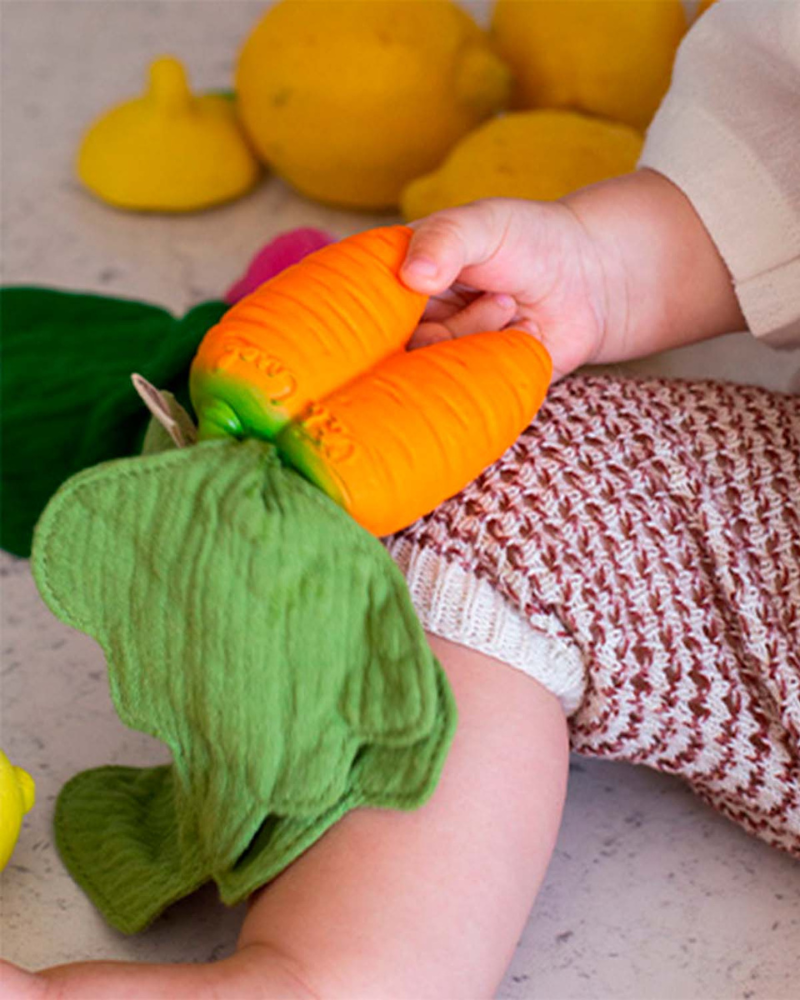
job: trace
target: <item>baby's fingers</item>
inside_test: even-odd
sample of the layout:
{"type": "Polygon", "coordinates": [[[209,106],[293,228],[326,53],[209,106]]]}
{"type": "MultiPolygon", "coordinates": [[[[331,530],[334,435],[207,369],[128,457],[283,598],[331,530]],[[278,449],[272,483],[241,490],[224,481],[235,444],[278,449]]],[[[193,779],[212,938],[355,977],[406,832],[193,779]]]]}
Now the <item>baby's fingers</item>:
{"type": "Polygon", "coordinates": [[[512,296],[501,294],[488,294],[479,297],[465,308],[443,319],[424,321],[417,328],[409,344],[409,348],[414,349],[432,344],[445,339],[451,339],[490,330],[501,329],[514,319],[518,306],[512,296]]]}
{"type": "Polygon", "coordinates": [[[432,295],[438,294],[453,284],[464,269],[487,262],[498,249],[504,236],[505,228],[500,222],[491,202],[484,201],[436,213],[416,224],[405,261],[400,271],[401,280],[409,287],[417,291],[432,295]]]}

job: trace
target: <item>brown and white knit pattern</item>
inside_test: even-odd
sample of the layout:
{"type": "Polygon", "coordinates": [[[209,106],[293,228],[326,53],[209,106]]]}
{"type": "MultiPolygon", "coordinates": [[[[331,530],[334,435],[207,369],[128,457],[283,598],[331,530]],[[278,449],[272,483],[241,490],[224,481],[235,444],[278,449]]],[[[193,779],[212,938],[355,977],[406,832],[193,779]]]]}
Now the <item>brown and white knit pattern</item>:
{"type": "Polygon", "coordinates": [[[500,609],[517,630],[507,659],[517,665],[539,652],[547,685],[547,672],[569,674],[558,693],[570,714],[572,747],[580,753],[637,762],[684,777],[704,799],[766,841],[800,856],[800,399],[753,388],[716,383],[574,377],[555,386],[536,421],[507,453],[468,488],[386,544],[406,574],[423,623],[433,631],[503,657],[503,630],[492,617],[500,609]]]}

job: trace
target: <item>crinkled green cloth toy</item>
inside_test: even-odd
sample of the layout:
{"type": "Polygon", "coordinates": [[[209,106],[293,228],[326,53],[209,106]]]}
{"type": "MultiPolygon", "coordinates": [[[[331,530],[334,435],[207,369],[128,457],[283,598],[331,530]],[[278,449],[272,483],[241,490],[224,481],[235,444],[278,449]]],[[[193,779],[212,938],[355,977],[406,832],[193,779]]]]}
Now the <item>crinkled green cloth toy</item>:
{"type": "Polygon", "coordinates": [[[0,425],[2,492],[0,507],[0,547],[17,555],[28,557],[34,525],[54,491],[70,476],[99,462],[138,453],[148,419],[128,375],[138,371],[154,384],[173,390],[187,406],[189,365],[205,332],[229,309],[224,302],[204,302],[179,319],[162,308],[141,302],[37,287],[0,288],[0,425]]]}
{"type": "Polygon", "coordinates": [[[35,529],[33,571],[44,599],[59,618],[96,638],[106,654],[114,703],[124,723],[162,739],[172,751],[173,765],[142,769],[112,766],[80,773],[61,790],[55,817],[57,845],[68,869],[113,926],[126,933],[141,930],[167,906],[213,878],[225,903],[234,904],[274,877],[347,811],[361,805],[410,809],[423,804],[436,785],[455,727],[455,704],[443,671],[428,647],[401,574],[381,544],[324,495],[281,462],[269,443],[225,440],[105,463],[74,476],[54,496],[35,529]]]}

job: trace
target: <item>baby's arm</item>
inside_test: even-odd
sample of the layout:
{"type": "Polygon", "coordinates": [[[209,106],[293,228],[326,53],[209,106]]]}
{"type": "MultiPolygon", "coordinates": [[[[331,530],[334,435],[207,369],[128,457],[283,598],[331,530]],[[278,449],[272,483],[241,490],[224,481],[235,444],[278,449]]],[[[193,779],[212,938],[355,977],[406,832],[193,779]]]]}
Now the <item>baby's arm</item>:
{"type": "Polygon", "coordinates": [[[640,164],[660,171],[684,191],[712,236],[730,272],[749,330],[776,346],[800,343],[800,5],[794,0],[719,0],[696,24],[678,51],[672,85],[649,130],[640,164]]]}
{"type": "Polygon", "coordinates": [[[605,331],[597,352],[586,360],[591,363],[609,363],[628,360],[746,328],[734,289],[732,278],[714,243],[686,195],[670,181],[654,170],[644,169],[569,195],[564,202],[581,222],[603,263],[606,288],[605,331]]]}
{"type": "Polygon", "coordinates": [[[557,376],[584,364],[621,361],[747,327],[777,344],[800,338],[800,159],[797,134],[797,108],[800,104],[800,6],[793,3],[719,3],[688,35],[678,57],[673,85],[651,128],[638,172],[576,192],[556,204],[493,199],[438,213],[419,223],[402,276],[409,285],[436,296],[415,343],[511,323],[541,337],[552,354],[557,376]],[[505,303],[498,293],[510,294],[514,303],[505,303]],[[456,281],[458,294],[445,292],[456,281]]]}

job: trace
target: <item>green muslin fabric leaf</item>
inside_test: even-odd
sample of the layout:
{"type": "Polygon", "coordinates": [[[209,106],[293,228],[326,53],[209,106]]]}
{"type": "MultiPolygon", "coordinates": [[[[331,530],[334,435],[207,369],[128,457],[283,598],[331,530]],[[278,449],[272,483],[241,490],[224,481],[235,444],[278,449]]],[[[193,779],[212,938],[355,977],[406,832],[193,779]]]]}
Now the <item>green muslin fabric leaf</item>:
{"type": "Polygon", "coordinates": [[[166,742],[174,764],[150,769],[106,767],[76,775],[62,790],[56,809],[56,843],[69,870],[114,927],[128,933],[142,929],[172,902],[213,878],[224,902],[234,904],[279,873],[348,810],[363,804],[409,810],[423,803],[435,788],[455,727],[455,704],[444,674],[429,647],[410,600],[404,578],[382,545],[317,489],[281,463],[273,447],[265,442],[224,440],[101,464],[70,479],[49,502],[35,533],[32,568],[42,596],[60,619],[96,638],[106,654],[113,700],[124,723],[166,742]]]}
{"type": "Polygon", "coordinates": [[[7,287],[0,290],[0,440],[1,454],[0,547],[17,555],[29,556],[33,528],[48,499],[69,476],[101,461],[138,453],[148,416],[130,382],[130,373],[137,371],[156,384],[171,390],[188,406],[188,374],[190,363],[205,332],[229,309],[223,301],[200,304],[180,320],[162,308],[136,301],[36,287],[7,287]]]}

